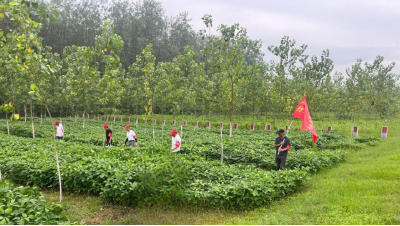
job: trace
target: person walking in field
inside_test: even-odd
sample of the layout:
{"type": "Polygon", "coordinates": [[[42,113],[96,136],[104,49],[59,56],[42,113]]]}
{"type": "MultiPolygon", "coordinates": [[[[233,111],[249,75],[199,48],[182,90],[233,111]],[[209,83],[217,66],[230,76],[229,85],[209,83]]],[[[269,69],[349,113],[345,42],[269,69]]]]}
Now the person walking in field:
{"type": "Polygon", "coordinates": [[[178,152],[180,151],[181,143],[181,139],[179,135],[178,134],[177,130],[172,130],[170,134],[172,137],[172,146],[170,151],[173,152],[178,152]]]}
{"type": "Polygon", "coordinates": [[[55,124],[57,127],[56,139],[59,140],[63,140],[64,135],[64,131],[63,127],[61,123],[58,122],[60,121],[55,121],[55,124]]]}
{"type": "Polygon", "coordinates": [[[126,131],[127,129],[127,137],[124,144],[122,145],[125,146],[127,142],[129,142],[129,146],[136,146],[137,148],[137,139],[136,135],[134,131],[130,130],[130,126],[128,125],[126,125],[125,128],[126,131]]]}
{"type": "Polygon", "coordinates": [[[286,168],[286,158],[287,160],[288,151],[291,147],[290,141],[288,137],[284,135],[284,131],[285,132],[282,128],[275,133],[279,135],[276,139],[274,147],[275,145],[276,149],[276,155],[275,159],[277,166],[277,170],[280,170],[286,168]]]}
{"type": "Polygon", "coordinates": [[[112,144],[112,130],[110,129],[109,128],[108,124],[104,124],[103,129],[106,130],[106,146],[111,146],[112,144]]]}

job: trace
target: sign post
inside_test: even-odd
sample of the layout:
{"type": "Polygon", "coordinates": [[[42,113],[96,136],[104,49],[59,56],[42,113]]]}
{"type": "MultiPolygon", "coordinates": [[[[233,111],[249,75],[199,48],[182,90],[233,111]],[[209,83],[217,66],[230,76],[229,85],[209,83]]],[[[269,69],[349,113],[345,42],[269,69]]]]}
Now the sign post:
{"type": "Polygon", "coordinates": [[[286,125],[285,130],[286,131],[288,131],[290,129],[288,125],[286,125]]]}
{"type": "Polygon", "coordinates": [[[254,124],[252,123],[250,127],[250,130],[254,131],[254,124]]]}
{"type": "Polygon", "coordinates": [[[187,125],[187,121],[184,121],[183,124],[185,127],[187,125]]]}
{"type": "Polygon", "coordinates": [[[172,122],[172,125],[175,125],[176,123],[176,121],[174,119],[172,122]]]}
{"type": "Polygon", "coordinates": [[[359,127],[358,126],[354,126],[353,129],[353,138],[357,138],[358,137],[359,127]]]}
{"type": "Polygon", "coordinates": [[[206,125],[208,129],[211,129],[211,125],[210,122],[207,122],[206,125]]]}
{"type": "Polygon", "coordinates": [[[332,126],[328,126],[327,131],[330,132],[332,131],[332,126]]]}
{"type": "Polygon", "coordinates": [[[163,127],[164,126],[166,125],[166,121],[164,119],[162,122],[163,127]]]}
{"type": "Polygon", "coordinates": [[[223,125],[224,125],[221,121],[220,125],[221,131],[223,129],[223,125]]]}
{"type": "Polygon", "coordinates": [[[238,128],[238,124],[236,122],[233,127],[236,131],[238,128]]]}
{"type": "Polygon", "coordinates": [[[154,118],[153,123],[154,124],[156,124],[156,120],[154,118]]]}
{"type": "Polygon", "coordinates": [[[196,120],[195,124],[195,128],[198,128],[198,122],[196,120]]]}
{"type": "Polygon", "coordinates": [[[383,126],[382,128],[381,137],[382,139],[386,139],[388,134],[388,127],[387,126],[383,126]]]}
{"type": "Polygon", "coordinates": [[[271,125],[267,125],[267,130],[270,131],[271,131],[271,125]]]}

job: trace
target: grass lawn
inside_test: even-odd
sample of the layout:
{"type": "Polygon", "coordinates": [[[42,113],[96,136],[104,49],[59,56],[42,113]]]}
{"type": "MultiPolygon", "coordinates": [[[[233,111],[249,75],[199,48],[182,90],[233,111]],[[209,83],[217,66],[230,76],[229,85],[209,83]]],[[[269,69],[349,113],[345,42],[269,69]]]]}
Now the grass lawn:
{"type": "MultiPolygon", "coordinates": [[[[265,207],[246,211],[231,211],[190,207],[127,207],[104,203],[101,198],[89,195],[64,194],[64,202],[67,206],[66,213],[72,221],[79,221],[83,220],[88,224],[400,224],[400,142],[398,138],[393,137],[382,141],[375,147],[369,147],[355,151],[350,151],[346,158],[346,162],[338,164],[331,169],[327,169],[311,176],[307,183],[301,190],[265,207]]],[[[45,191],[46,198],[50,201],[58,202],[58,191],[45,191]]]]}
{"type": "Polygon", "coordinates": [[[286,198],[274,203],[267,207],[255,210],[242,217],[237,217],[233,219],[227,219],[226,223],[235,224],[400,224],[400,143],[398,139],[389,139],[381,142],[377,147],[370,147],[349,153],[346,162],[336,165],[334,168],[322,171],[312,176],[305,187],[299,192],[286,198]]]}

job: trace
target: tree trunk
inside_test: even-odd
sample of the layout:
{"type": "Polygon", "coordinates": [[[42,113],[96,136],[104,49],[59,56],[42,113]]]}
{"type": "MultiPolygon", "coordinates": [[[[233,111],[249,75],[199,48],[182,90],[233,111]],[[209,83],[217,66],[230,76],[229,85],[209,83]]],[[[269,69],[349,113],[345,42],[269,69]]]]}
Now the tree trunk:
{"type": "Polygon", "coordinates": [[[85,93],[83,93],[83,100],[84,108],[83,117],[84,115],[83,120],[83,130],[85,127],[85,122],[86,110],[86,106],[85,93]]]}
{"type": "Polygon", "coordinates": [[[231,77],[231,104],[230,119],[230,137],[232,137],[232,126],[233,120],[234,104],[234,88],[233,77],[231,77]]]}
{"type": "Polygon", "coordinates": [[[27,108],[25,104],[24,106],[24,110],[25,118],[25,123],[27,120],[27,108]]]}
{"type": "Polygon", "coordinates": [[[182,101],[182,111],[181,122],[181,126],[183,124],[183,120],[184,110],[184,103],[183,105],[184,101],[182,101]]]}
{"type": "MultiPolygon", "coordinates": [[[[153,102],[153,98],[151,101],[152,117],[152,122],[153,138],[153,146],[155,149],[155,139],[154,124],[154,113],[153,102]]],[[[183,115],[183,109],[182,111],[182,117],[183,115]]],[[[183,102],[182,105],[183,107],[183,102]]]]}
{"type": "Polygon", "coordinates": [[[253,102],[253,107],[252,111],[253,109],[252,116],[252,123],[254,123],[255,113],[255,107],[253,102]]]}
{"type": "Polygon", "coordinates": [[[268,106],[266,107],[265,116],[265,121],[267,124],[268,117],[268,113],[267,115],[268,111],[268,106]]]}
{"type": "Polygon", "coordinates": [[[31,121],[32,135],[34,139],[35,137],[35,130],[34,126],[33,113],[32,98],[30,98],[30,111],[31,121]]]}
{"type": "Polygon", "coordinates": [[[366,123],[365,134],[367,134],[368,124],[369,119],[370,115],[371,107],[369,106],[368,110],[366,123]]]}
{"type": "Polygon", "coordinates": [[[221,163],[223,163],[223,156],[224,158],[223,149],[223,140],[222,127],[221,128],[221,163]]]}
{"type": "Polygon", "coordinates": [[[60,203],[62,203],[62,181],[61,177],[59,161],[57,148],[56,139],[56,135],[53,120],[51,114],[49,110],[46,102],[44,100],[45,106],[45,107],[49,115],[51,121],[53,132],[53,138],[55,154],[56,162],[57,166],[57,170],[59,182],[60,199],[60,203]]]}
{"type": "Polygon", "coordinates": [[[9,123],[8,114],[6,111],[6,117],[7,131],[8,136],[10,134],[9,129],[9,123]]]}

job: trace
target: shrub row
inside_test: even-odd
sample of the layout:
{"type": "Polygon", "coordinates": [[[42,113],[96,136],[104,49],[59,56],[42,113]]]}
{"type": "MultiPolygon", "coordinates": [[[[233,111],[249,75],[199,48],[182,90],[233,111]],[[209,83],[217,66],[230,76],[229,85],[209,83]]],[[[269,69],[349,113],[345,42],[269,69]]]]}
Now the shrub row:
{"type": "MultiPolygon", "coordinates": [[[[94,146],[62,142],[59,145],[60,163],[64,189],[76,192],[86,192],[100,195],[116,203],[125,204],[147,205],[154,204],[174,204],[178,203],[191,204],[199,204],[229,208],[242,207],[252,207],[264,204],[276,198],[293,191],[304,183],[307,176],[306,170],[293,170],[274,172],[269,172],[250,166],[223,165],[215,161],[206,161],[201,157],[194,155],[187,156],[183,154],[177,155],[157,149],[139,149],[135,150],[128,148],[101,148],[94,146]]],[[[52,145],[49,140],[41,139],[29,139],[10,136],[0,135],[0,139],[5,140],[0,145],[0,149],[2,172],[10,179],[19,183],[33,184],[43,187],[57,187],[58,183],[52,145]]]]}

